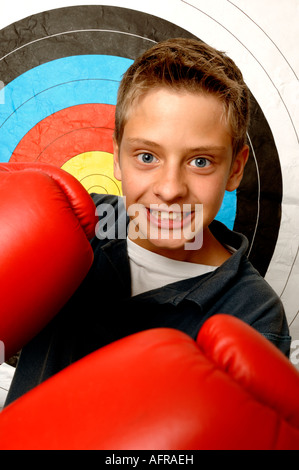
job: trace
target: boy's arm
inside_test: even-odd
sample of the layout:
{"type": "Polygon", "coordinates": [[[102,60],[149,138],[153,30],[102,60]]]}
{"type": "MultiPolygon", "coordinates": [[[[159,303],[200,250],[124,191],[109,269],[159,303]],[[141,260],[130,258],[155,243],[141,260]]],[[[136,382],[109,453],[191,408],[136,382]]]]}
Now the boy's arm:
{"type": "Polygon", "coordinates": [[[259,332],[280,350],[284,354],[289,358],[290,350],[291,338],[283,305],[280,299],[268,283],[262,278],[249,282],[247,287],[249,292],[251,292],[250,298],[247,295],[247,302],[243,301],[243,307],[240,306],[240,313],[241,311],[246,322],[248,318],[248,323],[259,332]]]}
{"type": "Polygon", "coordinates": [[[225,292],[212,307],[210,314],[225,313],[239,318],[251,326],[269,340],[287,356],[289,356],[291,339],[283,305],[278,295],[259,273],[254,269],[247,259],[244,258],[238,271],[225,292]]]}

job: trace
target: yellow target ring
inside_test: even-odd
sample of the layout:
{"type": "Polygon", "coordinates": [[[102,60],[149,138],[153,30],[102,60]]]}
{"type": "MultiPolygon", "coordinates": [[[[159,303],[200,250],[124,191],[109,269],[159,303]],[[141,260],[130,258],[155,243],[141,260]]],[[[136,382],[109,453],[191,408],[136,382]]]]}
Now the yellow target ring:
{"type": "Polygon", "coordinates": [[[113,169],[113,155],[110,153],[99,151],[93,151],[80,154],[69,159],[61,168],[63,169],[77,178],[89,193],[97,193],[106,194],[121,195],[122,193],[121,183],[114,178],[113,169]]]}

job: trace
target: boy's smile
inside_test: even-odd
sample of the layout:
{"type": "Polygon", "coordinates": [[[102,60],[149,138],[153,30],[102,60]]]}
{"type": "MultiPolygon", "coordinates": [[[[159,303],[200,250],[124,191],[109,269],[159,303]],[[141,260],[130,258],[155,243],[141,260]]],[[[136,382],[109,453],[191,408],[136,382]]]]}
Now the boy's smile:
{"type": "MultiPolygon", "coordinates": [[[[220,209],[225,191],[235,190],[241,180],[248,153],[246,146],[232,162],[232,140],[221,101],[213,95],[174,90],[161,87],[152,90],[144,95],[129,109],[120,146],[114,141],[114,176],[122,182],[123,193],[126,197],[126,205],[131,221],[129,235],[135,242],[151,251],[176,259],[207,263],[207,257],[212,245],[214,252],[217,244],[208,228],[220,209]],[[186,246],[199,230],[203,235],[203,244],[202,249],[186,250],[186,246]]],[[[219,256],[225,257],[225,249],[221,246],[217,246],[219,256]]]]}
{"type": "Polygon", "coordinates": [[[181,229],[185,223],[191,221],[192,211],[186,211],[182,212],[179,207],[175,211],[173,207],[169,208],[161,205],[151,205],[150,209],[147,209],[147,216],[150,222],[151,223],[158,227],[164,228],[175,229],[181,229]]]}

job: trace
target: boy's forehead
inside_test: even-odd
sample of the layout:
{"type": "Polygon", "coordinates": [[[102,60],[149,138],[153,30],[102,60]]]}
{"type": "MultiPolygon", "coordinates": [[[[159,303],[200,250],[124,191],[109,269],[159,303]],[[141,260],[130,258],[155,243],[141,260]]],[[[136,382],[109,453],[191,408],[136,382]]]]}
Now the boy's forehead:
{"type": "Polygon", "coordinates": [[[215,107],[215,102],[217,107],[221,108],[221,115],[226,118],[227,116],[227,110],[223,100],[214,93],[200,90],[191,90],[184,88],[180,88],[160,85],[145,90],[141,93],[134,96],[126,103],[125,122],[136,113],[146,100],[147,106],[154,100],[154,102],[158,102],[164,99],[164,103],[165,108],[171,106],[174,101],[180,100],[183,102],[188,100],[195,103],[202,99],[211,107],[215,107]]]}
{"type": "MultiPolygon", "coordinates": [[[[192,131],[195,139],[203,133],[207,137],[208,132],[216,137],[219,132],[229,137],[229,144],[232,138],[225,108],[221,100],[213,94],[176,90],[166,87],[161,87],[149,90],[138,97],[134,102],[130,104],[124,124],[124,133],[129,138],[128,142],[134,144],[141,140],[145,143],[153,143],[157,141],[151,137],[151,131],[156,131],[157,126],[160,126],[158,130],[161,135],[169,129],[172,123],[177,127],[178,136],[184,131],[191,135],[192,131]]],[[[220,143],[214,143],[212,147],[225,147],[220,143]]],[[[208,142],[207,147],[211,147],[211,142],[208,142]]],[[[198,145],[196,141],[195,148],[198,145]]]]}

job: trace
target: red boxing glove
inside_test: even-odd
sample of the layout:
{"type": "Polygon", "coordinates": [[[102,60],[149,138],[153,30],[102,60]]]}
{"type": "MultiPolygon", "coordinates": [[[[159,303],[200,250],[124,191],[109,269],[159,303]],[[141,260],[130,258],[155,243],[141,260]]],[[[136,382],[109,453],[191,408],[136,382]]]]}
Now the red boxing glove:
{"type": "Polygon", "coordinates": [[[5,408],[0,415],[0,449],[75,449],[130,450],[144,449],[155,450],[238,449],[299,449],[299,373],[275,347],[252,328],[236,318],[223,315],[216,315],[208,320],[201,331],[197,343],[182,332],[169,329],[158,329],[141,332],[111,344],[78,361],[29,392],[5,408]]]}
{"type": "Polygon", "coordinates": [[[11,163],[0,163],[0,218],[1,222],[0,241],[1,288],[0,331],[0,340],[4,343],[6,359],[15,353],[46,325],[74,292],[87,274],[93,259],[93,254],[88,240],[94,235],[96,221],[94,204],[88,193],[74,177],[59,168],[45,164],[11,163]]]}

